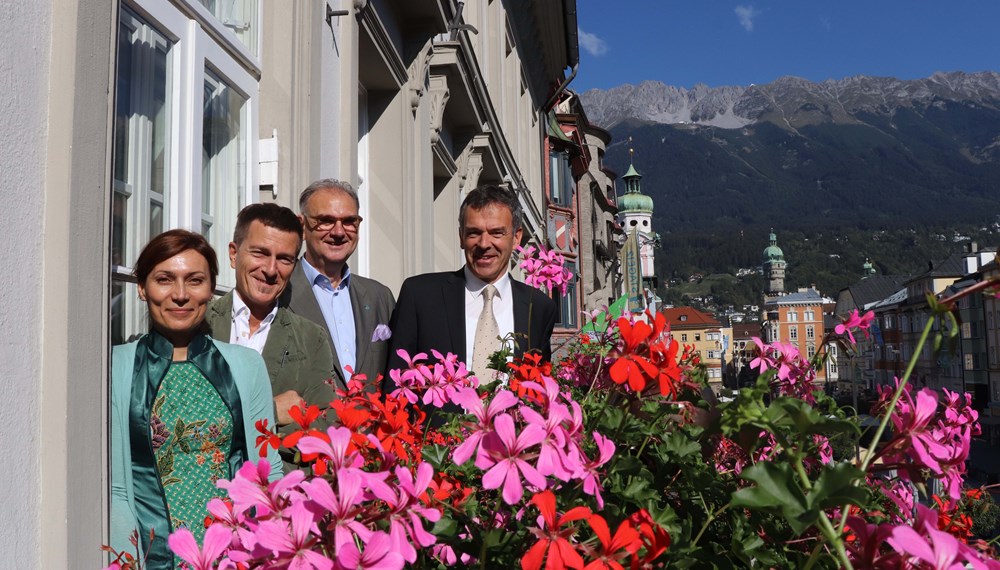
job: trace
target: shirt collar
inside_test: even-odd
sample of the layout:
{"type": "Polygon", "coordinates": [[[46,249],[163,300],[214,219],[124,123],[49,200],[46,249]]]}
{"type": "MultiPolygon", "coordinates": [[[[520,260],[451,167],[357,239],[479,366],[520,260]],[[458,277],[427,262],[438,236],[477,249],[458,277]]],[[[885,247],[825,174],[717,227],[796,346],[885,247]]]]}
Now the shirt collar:
{"type": "MultiPolygon", "coordinates": [[[[330,288],[330,280],[307,261],[304,256],[300,258],[304,273],[308,281],[312,286],[318,284],[322,287],[330,288]]],[[[338,289],[345,289],[349,287],[350,283],[351,272],[349,266],[345,264],[341,280],[338,289]]]]}
{"type": "MultiPolygon", "coordinates": [[[[478,297],[487,285],[487,283],[473,274],[466,265],[464,266],[465,286],[468,293],[474,297],[478,297]]],[[[511,293],[511,281],[509,271],[505,271],[501,277],[493,283],[494,286],[500,299],[507,299],[511,293]]]]}
{"type": "MultiPolygon", "coordinates": [[[[235,288],[233,291],[233,311],[232,316],[233,320],[245,313],[247,314],[247,319],[249,320],[250,309],[249,308],[242,299],[235,288]]],[[[278,303],[276,302],[267,316],[260,321],[262,325],[268,324],[273,321],[276,316],[278,309],[278,303]]]]}

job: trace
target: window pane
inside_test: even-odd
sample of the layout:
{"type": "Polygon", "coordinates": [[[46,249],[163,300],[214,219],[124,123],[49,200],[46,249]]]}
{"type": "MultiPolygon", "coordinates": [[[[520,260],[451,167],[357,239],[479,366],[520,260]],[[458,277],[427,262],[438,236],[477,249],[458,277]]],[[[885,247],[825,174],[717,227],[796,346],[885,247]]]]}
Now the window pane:
{"type": "Polygon", "coordinates": [[[257,54],[257,0],[199,0],[199,2],[221,22],[223,26],[232,31],[240,42],[244,44],[252,54],[257,54]]]}
{"type": "MultiPolygon", "coordinates": [[[[206,236],[217,252],[225,251],[232,236],[236,215],[241,207],[246,185],[246,134],[245,129],[246,99],[207,68],[204,89],[204,105],[202,183],[202,196],[203,230],[210,226],[206,236]]],[[[233,285],[233,270],[225,266],[220,275],[220,284],[233,285]]]]}
{"type": "Polygon", "coordinates": [[[162,206],[169,184],[170,111],[168,94],[171,66],[171,45],[164,36],[126,8],[120,20],[116,69],[116,92],[113,167],[112,258],[115,264],[131,266],[138,252],[151,236],[162,231],[162,223],[152,224],[153,218],[162,220],[162,213],[154,215],[150,210],[150,198],[155,195],[162,206]]]}

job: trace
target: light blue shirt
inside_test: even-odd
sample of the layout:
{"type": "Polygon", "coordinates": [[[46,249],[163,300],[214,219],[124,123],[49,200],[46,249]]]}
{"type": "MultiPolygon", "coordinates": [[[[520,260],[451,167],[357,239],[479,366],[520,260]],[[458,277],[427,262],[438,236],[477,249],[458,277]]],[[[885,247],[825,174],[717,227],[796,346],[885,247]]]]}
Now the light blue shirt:
{"type": "Polygon", "coordinates": [[[345,380],[350,380],[351,374],[346,367],[354,368],[356,361],[356,337],[354,316],[349,291],[351,273],[349,267],[345,266],[342,278],[338,286],[334,288],[330,280],[316,269],[303,257],[300,261],[305,275],[310,283],[314,295],[321,310],[330,333],[345,380]]]}

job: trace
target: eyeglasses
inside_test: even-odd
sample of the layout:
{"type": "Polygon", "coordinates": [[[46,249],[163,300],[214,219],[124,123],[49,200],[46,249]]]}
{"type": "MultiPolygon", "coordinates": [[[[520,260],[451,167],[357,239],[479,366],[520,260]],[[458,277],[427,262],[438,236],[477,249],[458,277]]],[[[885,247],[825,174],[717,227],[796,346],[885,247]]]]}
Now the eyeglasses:
{"type": "Polygon", "coordinates": [[[336,226],[339,221],[345,230],[350,232],[357,231],[363,218],[358,215],[348,216],[340,218],[329,216],[314,217],[306,215],[306,220],[310,222],[312,231],[330,231],[336,226]]]}

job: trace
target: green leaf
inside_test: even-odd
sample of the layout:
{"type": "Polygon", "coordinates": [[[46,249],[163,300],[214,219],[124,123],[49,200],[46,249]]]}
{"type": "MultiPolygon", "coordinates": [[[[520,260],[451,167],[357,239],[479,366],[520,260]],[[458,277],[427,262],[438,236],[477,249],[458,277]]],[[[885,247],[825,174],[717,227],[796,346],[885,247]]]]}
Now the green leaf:
{"type": "Polygon", "coordinates": [[[670,434],[662,443],[657,446],[658,449],[665,451],[679,458],[685,458],[697,454],[700,458],[701,450],[701,446],[698,441],[691,438],[684,433],[676,431],[670,434]]]}
{"type": "Polygon", "coordinates": [[[423,448],[422,453],[423,458],[427,461],[437,470],[441,470],[449,457],[449,449],[447,446],[439,445],[431,445],[423,448]]]}
{"type": "Polygon", "coordinates": [[[842,507],[848,504],[859,506],[864,506],[868,498],[868,492],[862,487],[855,484],[859,481],[863,481],[864,473],[848,462],[843,462],[833,466],[825,468],[815,482],[807,497],[808,506],[813,509],[822,510],[837,507],[842,507]]]}
{"type": "Polygon", "coordinates": [[[431,530],[431,533],[438,537],[449,537],[454,536],[457,532],[458,526],[455,520],[447,517],[443,517],[436,522],[431,530]]]}
{"type": "Polygon", "coordinates": [[[815,517],[809,516],[807,500],[795,480],[791,465],[787,463],[759,463],[742,471],[742,477],[755,483],[754,487],[742,489],[733,494],[731,505],[780,513],[786,520],[796,534],[800,534],[811,525],[815,517]]]}

